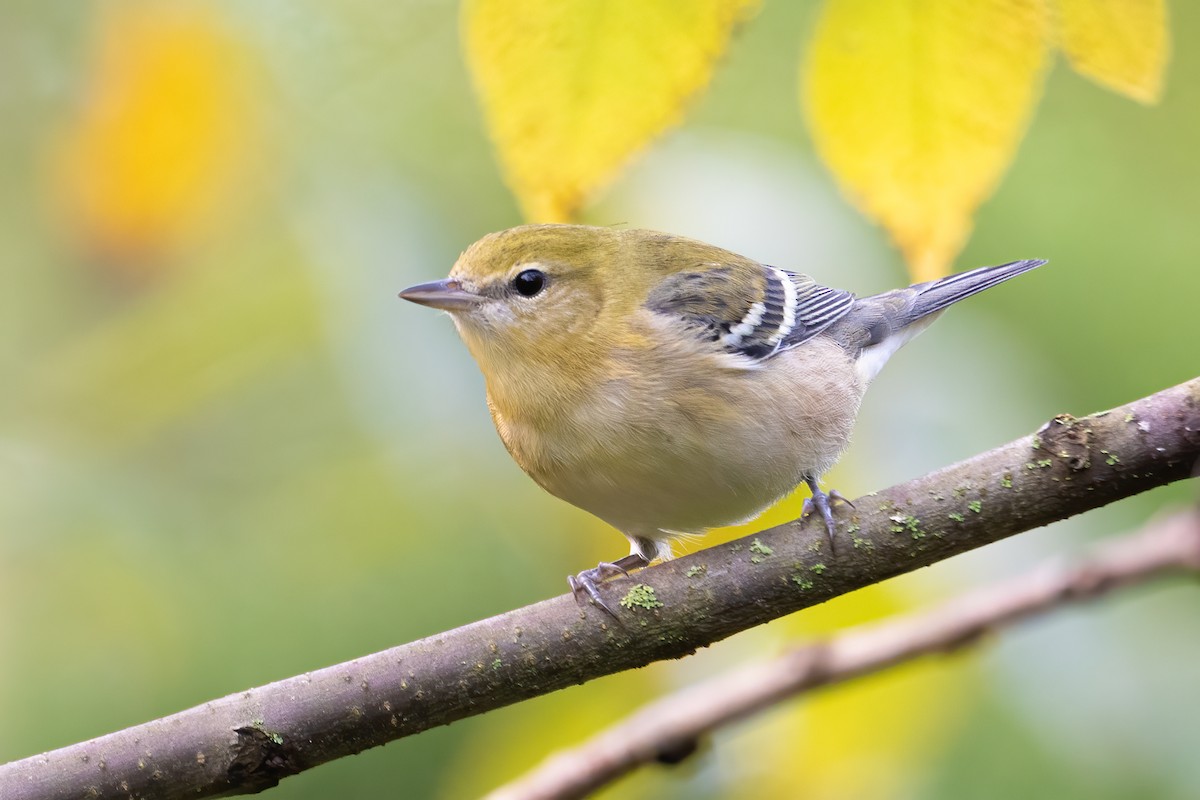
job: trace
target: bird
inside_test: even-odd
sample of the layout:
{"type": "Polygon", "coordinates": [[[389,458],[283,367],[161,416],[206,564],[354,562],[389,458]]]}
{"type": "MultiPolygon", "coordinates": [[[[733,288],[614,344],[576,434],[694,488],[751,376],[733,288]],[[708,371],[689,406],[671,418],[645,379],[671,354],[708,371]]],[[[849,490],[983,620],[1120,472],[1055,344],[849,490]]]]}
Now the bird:
{"type": "Polygon", "coordinates": [[[984,267],[866,297],[820,284],[807,275],[771,266],[704,242],[662,232],[569,224],[528,224],[486,235],[463,251],[446,278],[405,288],[399,298],[447,312],[484,376],[488,409],[501,439],[516,463],[545,491],[609,523],[630,541],[630,554],[567,578],[578,602],[587,598],[613,616],[598,587],[606,580],[672,557],[671,540],[750,520],[803,483],[812,491],[802,518],[818,513],[832,542],[837,528],[830,500],[845,500],[818,483],[847,447],[864,392],[888,359],[952,304],[1046,263],[1038,258],[984,267]]]}

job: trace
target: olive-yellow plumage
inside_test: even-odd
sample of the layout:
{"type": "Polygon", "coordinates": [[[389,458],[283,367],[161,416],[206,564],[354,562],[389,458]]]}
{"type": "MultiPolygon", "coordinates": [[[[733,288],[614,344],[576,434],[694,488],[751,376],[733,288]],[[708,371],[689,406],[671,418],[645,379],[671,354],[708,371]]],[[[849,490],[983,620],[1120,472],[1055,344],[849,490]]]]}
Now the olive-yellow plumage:
{"type": "Polygon", "coordinates": [[[631,541],[631,558],[583,572],[571,582],[604,606],[594,583],[608,574],[669,556],[671,538],[749,519],[805,481],[832,536],[834,521],[817,481],[845,449],[865,389],[887,358],[951,303],[1043,263],[1027,261],[973,271],[864,299],[697,241],[655,232],[570,225],[528,225],[488,235],[464,251],[446,279],[402,291],[403,298],[448,311],[485,377],[489,407],[501,439],[518,464],[544,489],[610,523],[631,541]]]}

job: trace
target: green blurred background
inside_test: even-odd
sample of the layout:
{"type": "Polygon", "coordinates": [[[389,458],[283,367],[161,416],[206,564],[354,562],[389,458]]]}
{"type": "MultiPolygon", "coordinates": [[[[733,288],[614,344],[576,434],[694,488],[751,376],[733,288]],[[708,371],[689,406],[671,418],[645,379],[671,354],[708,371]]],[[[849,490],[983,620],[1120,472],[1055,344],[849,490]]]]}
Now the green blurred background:
{"type": "MultiPolygon", "coordinates": [[[[396,300],[398,288],[443,275],[470,241],[521,221],[496,168],[459,53],[453,2],[52,3],[8,0],[0,10],[0,762],[69,744],[240,690],[430,634],[564,591],[564,575],[625,551],[622,537],[538,490],[508,459],[488,420],[480,377],[446,318],[396,300]]],[[[983,212],[959,268],[1043,256],[1053,265],[958,308],[894,361],[868,396],[853,447],[830,481],[850,496],[898,482],[1031,431],[1056,412],[1086,413],[1133,399],[1197,375],[1200,210],[1200,7],[1173,4],[1174,56],[1163,104],[1148,109],[1100,89],[1058,66],[1013,168],[983,212]]],[[[971,654],[922,664],[786,706],[724,732],[691,764],[642,774],[611,790],[610,797],[1200,797],[1197,591],[1176,582],[1024,626],[971,654]]],[[[862,293],[905,283],[904,268],[883,235],[848,207],[813,154],[796,103],[796,61],[817,9],[813,3],[769,2],[737,38],[709,93],[584,216],[586,222],[654,227],[697,237],[862,293]]],[[[273,797],[474,796],[647,699],[837,625],[915,607],[1136,526],[1161,507],[1195,497],[1184,484],[1148,494],[744,634],[689,659],[610,678],[406,740],[287,779],[273,797]]],[[[795,516],[798,498],[770,518],[795,516]]]]}

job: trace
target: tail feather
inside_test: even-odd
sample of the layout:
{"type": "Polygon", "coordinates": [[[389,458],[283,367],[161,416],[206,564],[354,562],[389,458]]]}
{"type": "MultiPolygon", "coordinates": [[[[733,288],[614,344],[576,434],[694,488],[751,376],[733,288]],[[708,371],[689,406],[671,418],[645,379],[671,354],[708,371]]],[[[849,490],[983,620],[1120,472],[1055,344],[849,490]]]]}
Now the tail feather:
{"type": "Polygon", "coordinates": [[[938,312],[957,302],[1045,264],[1046,260],[1033,259],[1010,262],[1002,265],[978,268],[912,287],[915,292],[910,306],[906,309],[902,325],[911,324],[925,316],[938,312]]]}
{"type": "Polygon", "coordinates": [[[940,312],[958,301],[1043,265],[1046,261],[1034,259],[971,270],[933,281],[863,299],[857,302],[840,326],[830,333],[856,354],[856,369],[863,382],[869,384],[896,351],[930,325],[940,312]]]}

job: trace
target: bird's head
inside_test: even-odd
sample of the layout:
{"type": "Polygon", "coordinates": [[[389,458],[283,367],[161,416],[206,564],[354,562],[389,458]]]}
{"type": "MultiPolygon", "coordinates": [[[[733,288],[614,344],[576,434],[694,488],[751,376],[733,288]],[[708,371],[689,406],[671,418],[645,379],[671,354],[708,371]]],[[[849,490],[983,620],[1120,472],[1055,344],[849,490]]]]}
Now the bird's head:
{"type": "Polygon", "coordinates": [[[469,247],[459,258],[446,279],[413,286],[401,292],[400,298],[449,312],[463,338],[481,366],[501,369],[580,358],[599,345],[604,332],[614,333],[613,320],[623,319],[645,293],[641,287],[646,278],[627,262],[634,260],[634,245],[644,232],[575,225],[526,225],[487,235],[469,247]]]}

